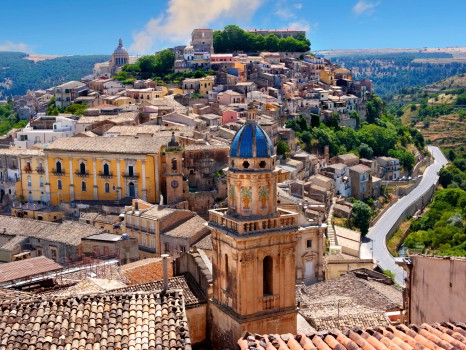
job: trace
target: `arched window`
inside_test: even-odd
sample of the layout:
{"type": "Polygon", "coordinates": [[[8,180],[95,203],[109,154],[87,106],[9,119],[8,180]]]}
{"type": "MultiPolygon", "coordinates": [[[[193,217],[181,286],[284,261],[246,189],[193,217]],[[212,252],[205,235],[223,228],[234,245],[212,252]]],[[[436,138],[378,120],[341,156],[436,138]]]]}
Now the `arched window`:
{"type": "Polygon", "coordinates": [[[60,161],[57,161],[56,164],[56,171],[57,173],[61,173],[62,171],[62,165],[60,161]]]}
{"type": "Polygon", "coordinates": [[[273,261],[272,257],[268,256],[266,256],[263,261],[263,295],[273,295],[273,261]]]}
{"type": "Polygon", "coordinates": [[[44,187],[43,177],[40,177],[40,187],[44,187]]]}
{"type": "Polygon", "coordinates": [[[86,191],[87,186],[86,188],[86,182],[84,181],[82,181],[81,185],[81,189],[83,192],[86,191]]]}
{"type": "Polygon", "coordinates": [[[108,193],[110,192],[110,185],[107,181],[105,184],[105,192],[108,193]]]}
{"type": "Polygon", "coordinates": [[[80,165],[80,174],[86,174],[86,166],[84,162],[81,162],[80,165]]]}
{"type": "Polygon", "coordinates": [[[58,190],[62,190],[62,180],[59,179],[57,182],[57,186],[58,190]]]}
{"type": "Polygon", "coordinates": [[[172,171],[176,172],[177,170],[177,159],[175,158],[176,159],[172,159],[172,171]]]}
{"type": "Polygon", "coordinates": [[[30,176],[27,177],[27,182],[28,186],[32,186],[32,181],[30,176]]]}
{"type": "Polygon", "coordinates": [[[110,175],[109,164],[107,163],[106,162],[103,166],[103,173],[105,176],[109,176],[110,175]]]}

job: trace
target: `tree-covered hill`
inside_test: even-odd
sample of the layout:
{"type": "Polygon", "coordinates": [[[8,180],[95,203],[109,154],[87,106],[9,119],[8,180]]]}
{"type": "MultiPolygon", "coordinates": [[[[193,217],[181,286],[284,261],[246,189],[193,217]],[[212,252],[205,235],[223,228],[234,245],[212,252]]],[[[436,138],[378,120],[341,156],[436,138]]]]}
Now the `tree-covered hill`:
{"type": "Polygon", "coordinates": [[[66,81],[77,80],[86,75],[91,74],[94,64],[98,62],[103,62],[109,59],[109,56],[105,55],[65,56],[36,62],[26,59],[27,54],[18,52],[0,52],[0,98],[24,94],[29,90],[35,90],[48,88],[62,83],[66,81]]]}
{"type": "Polygon", "coordinates": [[[420,53],[399,53],[362,55],[344,56],[332,58],[332,61],[353,70],[354,79],[368,78],[372,80],[375,92],[386,100],[390,100],[395,95],[399,94],[403,88],[418,87],[423,87],[434,82],[462,73],[466,73],[466,61],[448,60],[453,55],[446,53],[420,53]],[[434,63],[429,59],[448,59],[438,63],[434,63]]]}

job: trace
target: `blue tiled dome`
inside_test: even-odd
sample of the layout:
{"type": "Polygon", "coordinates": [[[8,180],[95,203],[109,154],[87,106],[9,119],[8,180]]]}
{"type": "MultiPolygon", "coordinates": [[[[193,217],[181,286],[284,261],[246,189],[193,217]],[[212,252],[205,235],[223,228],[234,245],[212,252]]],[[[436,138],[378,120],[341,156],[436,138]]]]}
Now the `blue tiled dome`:
{"type": "Polygon", "coordinates": [[[274,155],[274,149],[273,144],[268,135],[261,127],[254,123],[245,123],[236,134],[233,140],[230,150],[230,157],[247,158],[267,158],[274,155]]]}

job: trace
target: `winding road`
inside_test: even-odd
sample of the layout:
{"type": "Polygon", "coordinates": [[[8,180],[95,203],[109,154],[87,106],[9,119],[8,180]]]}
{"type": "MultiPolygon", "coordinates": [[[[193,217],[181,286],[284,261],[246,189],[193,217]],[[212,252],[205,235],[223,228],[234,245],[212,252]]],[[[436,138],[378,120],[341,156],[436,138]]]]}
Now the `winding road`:
{"type": "Polygon", "coordinates": [[[386,238],[389,232],[406,209],[413,203],[427,192],[435,182],[439,171],[448,161],[438,147],[432,146],[427,146],[435,161],[424,171],[422,179],[418,186],[407,195],[398,200],[398,202],[393,205],[386,212],[369,231],[364,241],[361,246],[360,253],[360,257],[367,259],[373,258],[376,262],[378,266],[384,270],[391,270],[395,275],[395,282],[404,286],[404,270],[396,264],[394,258],[389,251],[386,245],[386,238]]]}

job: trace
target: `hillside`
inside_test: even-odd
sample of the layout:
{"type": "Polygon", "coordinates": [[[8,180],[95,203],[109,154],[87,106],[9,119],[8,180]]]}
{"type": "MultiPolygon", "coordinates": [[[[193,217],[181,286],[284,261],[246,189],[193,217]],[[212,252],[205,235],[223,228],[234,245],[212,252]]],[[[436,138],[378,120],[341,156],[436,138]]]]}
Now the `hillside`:
{"type": "Polygon", "coordinates": [[[387,106],[389,110],[400,118],[404,124],[413,126],[423,134],[426,142],[440,147],[451,163],[439,172],[439,181],[441,188],[435,195],[433,202],[419,220],[413,221],[408,235],[402,244],[411,251],[415,250],[431,254],[466,256],[466,90],[466,74],[461,74],[431,84],[423,88],[404,89],[404,93],[394,97],[394,101],[387,106]]]}
{"type": "Polygon", "coordinates": [[[466,146],[466,74],[462,74],[433,83],[422,89],[418,88],[408,89],[404,89],[404,94],[397,95],[393,98],[393,102],[387,105],[391,112],[400,117],[405,125],[412,125],[422,133],[427,142],[440,147],[445,150],[451,149],[463,152],[466,146]]]}
{"type": "Polygon", "coordinates": [[[418,51],[409,50],[409,52],[385,52],[377,53],[361,51],[357,51],[352,55],[333,56],[335,53],[327,53],[326,57],[331,57],[333,62],[352,70],[354,79],[368,78],[372,80],[375,92],[386,100],[391,100],[392,97],[402,92],[403,88],[422,87],[440,80],[466,72],[466,58],[450,52],[418,51]]]}
{"type": "Polygon", "coordinates": [[[95,63],[108,60],[110,56],[102,55],[69,56],[38,60],[34,58],[28,60],[28,55],[24,53],[14,52],[0,52],[0,98],[24,94],[29,90],[35,90],[48,88],[69,80],[78,80],[82,77],[91,73],[95,63]]]}

